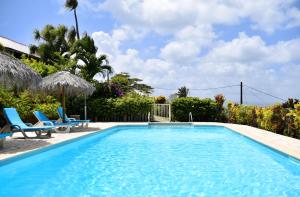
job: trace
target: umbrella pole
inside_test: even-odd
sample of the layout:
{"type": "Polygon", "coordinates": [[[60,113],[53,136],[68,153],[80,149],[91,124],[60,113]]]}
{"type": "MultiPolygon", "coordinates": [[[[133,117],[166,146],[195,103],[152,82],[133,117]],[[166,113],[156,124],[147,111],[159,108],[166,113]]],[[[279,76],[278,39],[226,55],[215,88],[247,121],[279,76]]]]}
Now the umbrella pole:
{"type": "Polygon", "coordinates": [[[85,93],[85,97],[84,104],[85,104],[84,108],[84,112],[85,120],[87,120],[87,108],[86,99],[86,95],[85,93]]]}
{"type": "Polygon", "coordinates": [[[62,112],[63,110],[63,115],[62,122],[65,122],[65,96],[64,85],[62,88],[62,110],[63,108],[62,112]]]}

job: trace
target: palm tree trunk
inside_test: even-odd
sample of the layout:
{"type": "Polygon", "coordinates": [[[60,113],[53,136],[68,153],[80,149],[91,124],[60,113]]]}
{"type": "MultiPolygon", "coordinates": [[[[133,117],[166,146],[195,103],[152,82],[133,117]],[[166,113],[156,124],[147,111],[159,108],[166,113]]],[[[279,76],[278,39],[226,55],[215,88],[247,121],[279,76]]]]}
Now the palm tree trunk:
{"type": "Polygon", "coordinates": [[[107,72],[107,83],[109,84],[110,79],[109,72],[108,70],[107,72]]]}
{"type": "Polygon", "coordinates": [[[77,16],[76,9],[74,9],[74,13],[76,26],[76,31],[77,39],[79,40],[80,39],[79,32],[78,21],[77,16]]]}

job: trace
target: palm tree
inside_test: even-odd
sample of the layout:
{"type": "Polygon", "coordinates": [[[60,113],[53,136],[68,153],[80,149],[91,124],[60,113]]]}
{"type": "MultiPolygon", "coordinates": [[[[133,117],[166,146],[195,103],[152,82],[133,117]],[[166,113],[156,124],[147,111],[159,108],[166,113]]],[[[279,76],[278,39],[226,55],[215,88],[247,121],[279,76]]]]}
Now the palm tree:
{"type": "Polygon", "coordinates": [[[111,73],[112,75],[113,73],[113,69],[111,65],[109,65],[109,61],[106,55],[105,54],[101,54],[99,58],[98,56],[98,60],[100,64],[98,65],[100,66],[99,69],[99,74],[100,72],[105,79],[106,76],[106,80],[108,84],[109,82],[111,73]]]}
{"type": "Polygon", "coordinates": [[[189,92],[189,89],[187,87],[183,86],[184,87],[179,88],[177,94],[179,98],[183,97],[187,97],[189,92]]]}
{"type": "Polygon", "coordinates": [[[76,33],[78,41],[80,39],[79,32],[78,21],[77,16],[76,9],[78,5],[78,1],[76,0],[66,0],[65,5],[66,8],[70,10],[73,10],[74,12],[75,21],[76,27],[76,33]]]}
{"type": "Polygon", "coordinates": [[[102,54],[98,57],[97,58],[96,51],[97,53],[97,48],[94,43],[94,41],[91,37],[84,33],[81,39],[75,41],[70,51],[71,54],[74,55],[76,60],[80,60],[85,64],[80,66],[79,66],[82,77],[88,81],[92,82],[93,78],[96,74],[100,74],[104,77],[109,77],[109,75],[113,73],[113,70],[108,61],[107,56],[102,54]]]}
{"type": "Polygon", "coordinates": [[[75,33],[73,28],[68,29],[66,26],[62,25],[55,27],[52,25],[47,25],[41,30],[36,29],[34,32],[34,38],[38,43],[39,41],[38,45],[30,45],[30,53],[34,54],[35,53],[39,55],[41,59],[42,62],[52,65],[57,64],[63,65],[62,64],[66,62],[60,60],[67,59],[69,59],[70,58],[65,56],[66,52],[68,52],[75,40],[75,33]]]}

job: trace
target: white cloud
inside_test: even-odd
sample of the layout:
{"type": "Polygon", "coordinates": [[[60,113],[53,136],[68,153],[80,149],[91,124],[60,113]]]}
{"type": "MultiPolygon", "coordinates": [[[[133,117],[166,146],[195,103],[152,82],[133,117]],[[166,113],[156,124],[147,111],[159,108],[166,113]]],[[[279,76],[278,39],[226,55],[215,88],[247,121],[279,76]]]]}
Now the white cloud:
{"type": "MultiPolygon", "coordinates": [[[[185,85],[192,89],[199,89],[203,88],[237,84],[242,81],[249,85],[265,90],[271,91],[271,93],[284,97],[296,97],[300,95],[300,90],[292,90],[288,89],[298,80],[299,76],[300,65],[292,63],[299,61],[300,57],[297,51],[300,51],[300,39],[279,42],[273,45],[268,45],[258,36],[249,36],[244,33],[240,33],[238,37],[228,42],[220,41],[213,41],[214,37],[212,35],[210,41],[203,45],[212,47],[205,56],[199,56],[198,52],[189,52],[190,48],[181,48],[185,43],[193,40],[197,40],[197,36],[202,34],[184,33],[188,31],[185,29],[178,32],[174,38],[161,49],[161,58],[144,59],[140,57],[139,51],[132,49],[127,49],[124,53],[119,49],[121,42],[127,35],[116,35],[113,30],[112,35],[102,32],[94,32],[93,37],[96,44],[99,48],[101,53],[104,52],[108,54],[116,72],[128,72],[133,76],[144,79],[144,82],[158,88],[176,88],[185,85]],[[182,64],[186,58],[190,59],[189,65],[182,64]],[[170,46],[175,44],[181,45],[171,49],[170,46]],[[181,55],[176,53],[181,51],[181,55]],[[213,42],[213,45],[207,44],[213,42]]],[[[209,91],[201,91],[191,90],[191,94],[203,97],[207,96],[211,97],[215,94],[220,93],[224,93],[230,99],[238,101],[239,87],[209,91]]],[[[244,91],[249,102],[257,102],[257,98],[249,88],[244,91]]],[[[170,94],[176,91],[161,90],[157,89],[155,94],[170,94]]],[[[266,103],[274,100],[264,97],[266,103]]],[[[197,41],[193,42],[197,45],[197,41]]],[[[195,50],[201,50],[201,46],[200,48],[195,50]]]]}
{"type": "Polygon", "coordinates": [[[113,30],[112,37],[115,40],[121,41],[128,40],[136,40],[142,38],[144,36],[145,32],[141,30],[137,31],[129,26],[124,25],[118,28],[113,30]]]}
{"type": "MultiPolygon", "coordinates": [[[[108,0],[93,7],[109,11],[122,25],[113,30],[111,34],[101,31],[93,33],[94,40],[99,49],[98,53],[106,53],[110,58],[110,62],[116,72],[128,72],[133,76],[141,78],[150,85],[164,89],[175,88],[185,85],[192,89],[197,89],[236,84],[242,81],[250,85],[282,97],[299,97],[300,89],[291,90],[294,84],[298,82],[300,66],[300,38],[283,41],[279,41],[274,44],[268,44],[258,35],[250,36],[242,32],[235,38],[229,41],[220,40],[217,33],[213,29],[215,24],[231,25],[240,24],[245,18],[254,29],[271,33],[279,29],[296,27],[300,25],[300,10],[293,6],[295,0],[270,0],[266,1],[258,0],[247,1],[239,0],[229,0],[225,1],[215,0],[208,1],[200,0],[108,0]],[[160,47],[153,43],[145,47],[145,51],[154,49],[160,52],[158,56],[144,59],[138,50],[130,48],[124,50],[123,43],[133,40],[141,40],[153,32],[169,36],[164,45],[160,47]]],[[[191,90],[191,94],[203,97],[210,96],[219,93],[224,93],[229,99],[238,100],[239,87],[234,88],[206,91],[191,90]]],[[[249,101],[257,101],[257,95],[249,89],[245,89],[245,93],[249,101]]],[[[158,90],[154,93],[167,95],[177,90],[158,90]]],[[[262,97],[266,102],[275,101],[267,97],[262,97]]]]}
{"type": "Polygon", "coordinates": [[[107,33],[102,31],[98,31],[100,32],[96,32],[92,33],[92,38],[94,39],[95,43],[95,44],[98,48],[98,53],[104,54],[108,54],[108,55],[110,59],[114,59],[117,54],[118,56],[120,44],[120,40],[117,40],[113,39],[113,37],[107,33]]]}
{"type": "Polygon", "coordinates": [[[295,39],[287,41],[281,41],[276,44],[268,46],[266,44],[259,36],[254,36],[250,37],[243,33],[239,33],[239,37],[234,39],[230,42],[226,42],[220,41],[218,45],[213,48],[210,52],[204,59],[204,61],[209,62],[217,62],[215,63],[224,62],[235,62],[251,64],[253,63],[257,63],[269,65],[278,64],[284,64],[289,63],[300,60],[300,54],[296,51],[300,51],[300,39],[295,39]]]}
{"type": "Polygon", "coordinates": [[[160,33],[171,33],[179,30],[187,26],[194,26],[200,24],[208,24],[212,25],[217,24],[224,24],[226,25],[239,23],[243,19],[249,19],[253,28],[265,31],[265,32],[272,33],[277,29],[294,27],[300,25],[299,9],[297,7],[293,6],[296,0],[269,0],[265,1],[261,0],[253,0],[249,1],[239,0],[225,0],[227,1],[213,0],[208,1],[206,0],[107,0],[99,6],[102,9],[111,12],[114,16],[116,18],[123,23],[135,27],[140,27],[160,33]]]}
{"type": "Polygon", "coordinates": [[[211,27],[207,25],[200,26],[188,26],[184,28],[178,32],[174,34],[174,39],[161,49],[161,57],[166,60],[183,64],[188,64],[195,61],[195,57],[199,56],[199,54],[202,50],[204,48],[209,46],[215,37],[215,35],[211,27]]]}

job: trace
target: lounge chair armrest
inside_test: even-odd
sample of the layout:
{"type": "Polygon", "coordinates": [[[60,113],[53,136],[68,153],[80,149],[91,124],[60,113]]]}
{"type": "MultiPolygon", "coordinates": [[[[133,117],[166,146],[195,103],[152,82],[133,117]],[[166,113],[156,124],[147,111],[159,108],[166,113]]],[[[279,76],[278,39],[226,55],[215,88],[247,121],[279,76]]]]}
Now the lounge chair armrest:
{"type": "Polygon", "coordinates": [[[51,121],[43,121],[44,126],[53,126],[55,124],[51,121]]]}
{"type": "Polygon", "coordinates": [[[10,125],[11,129],[11,131],[14,131],[15,129],[20,131],[21,129],[22,128],[18,125],[10,125]]]}
{"type": "Polygon", "coordinates": [[[67,118],[72,121],[77,120],[74,118],[67,118]]]}
{"type": "Polygon", "coordinates": [[[0,134],[7,133],[11,133],[13,130],[14,129],[12,125],[5,125],[4,127],[0,128],[0,134]]]}
{"type": "Polygon", "coordinates": [[[33,124],[31,123],[24,123],[28,126],[31,126],[32,128],[33,124]]]}

